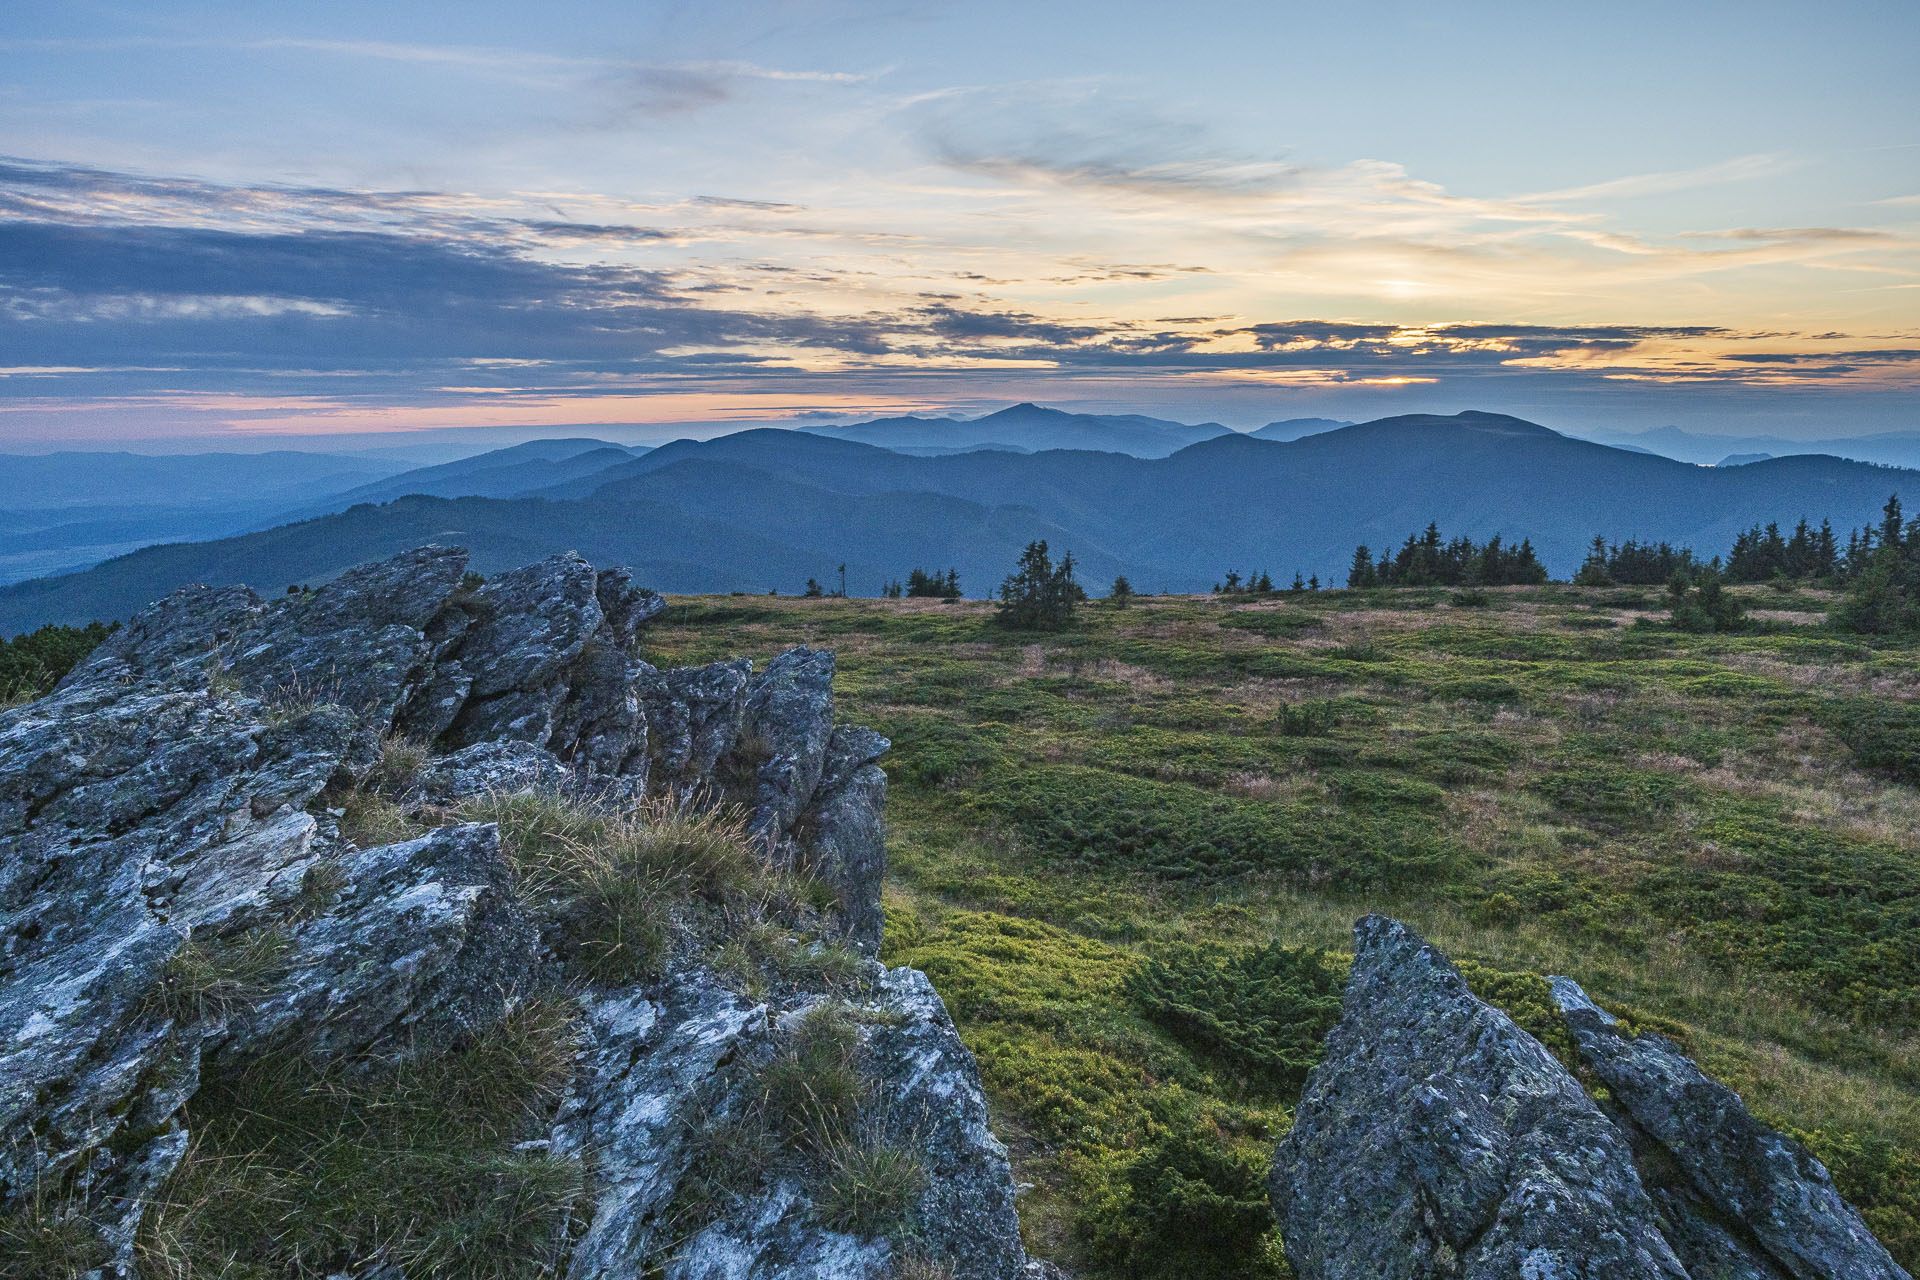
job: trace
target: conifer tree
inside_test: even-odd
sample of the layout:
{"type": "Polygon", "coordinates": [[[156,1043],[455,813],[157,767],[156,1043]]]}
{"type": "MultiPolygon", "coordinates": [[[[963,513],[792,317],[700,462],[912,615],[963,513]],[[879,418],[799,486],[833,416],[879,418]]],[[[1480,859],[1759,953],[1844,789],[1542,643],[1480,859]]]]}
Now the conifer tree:
{"type": "Polygon", "coordinates": [[[1052,562],[1047,543],[1041,540],[1028,544],[1015,571],[1003,581],[995,619],[1000,625],[1024,630],[1060,630],[1072,624],[1077,607],[1087,597],[1074,578],[1074,562],[1071,552],[1066,553],[1057,565],[1052,562]]]}
{"type": "Polygon", "coordinates": [[[1348,573],[1347,586],[1351,589],[1362,589],[1377,585],[1378,577],[1372,561],[1370,549],[1363,544],[1356,547],[1348,573]]]}

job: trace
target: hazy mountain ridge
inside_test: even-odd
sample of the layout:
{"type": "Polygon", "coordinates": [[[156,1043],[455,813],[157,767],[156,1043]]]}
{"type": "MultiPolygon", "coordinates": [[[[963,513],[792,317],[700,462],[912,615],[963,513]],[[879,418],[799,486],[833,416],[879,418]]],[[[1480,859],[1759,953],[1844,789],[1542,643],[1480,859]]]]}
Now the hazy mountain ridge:
{"type": "Polygon", "coordinates": [[[1201,440],[1233,432],[1219,423],[1188,424],[1140,415],[1101,415],[1072,413],[1024,402],[977,419],[898,417],[842,426],[801,427],[806,433],[893,449],[973,450],[983,448],[1034,452],[1049,449],[1087,449],[1118,452],[1140,457],[1162,457],[1201,440]]]}
{"type": "MultiPolygon", "coordinates": [[[[991,592],[1029,538],[1072,550],[1095,589],[1124,572],[1140,590],[1204,591],[1229,568],[1340,582],[1356,542],[1382,551],[1433,520],[1449,535],[1529,537],[1556,576],[1572,572],[1592,535],[1672,540],[1715,555],[1754,522],[1830,519],[1840,531],[1873,520],[1890,490],[1920,491],[1915,473],[1819,456],[1794,456],[1727,469],[1706,468],[1575,439],[1515,417],[1471,412],[1449,417],[1409,414],[1276,443],[1230,432],[1157,460],[1093,451],[973,452],[924,458],[806,432],[762,428],[706,441],[680,441],[514,498],[404,498],[216,542],[148,548],[77,574],[0,588],[0,631],[123,616],[184,582],[309,583],[427,540],[468,544],[482,572],[572,547],[596,559],[626,562],[660,590],[796,592],[809,576],[828,583],[844,562],[853,594],[871,594],[915,565],[958,568],[968,594],[991,592]]],[[[527,477],[549,475],[536,460],[527,477]]]]}
{"type": "Polygon", "coordinates": [[[1720,465],[1719,460],[1734,455],[1801,456],[1819,454],[1856,461],[1906,468],[1920,468],[1920,431],[1898,431],[1828,439],[1798,440],[1775,436],[1736,436],[1689,432],[1672,425],[1643,432],[1625,432],[1602,429],[1580,432],[1581,436],[1612,447],[1650,452],[1699,465],[1720,465]]]}

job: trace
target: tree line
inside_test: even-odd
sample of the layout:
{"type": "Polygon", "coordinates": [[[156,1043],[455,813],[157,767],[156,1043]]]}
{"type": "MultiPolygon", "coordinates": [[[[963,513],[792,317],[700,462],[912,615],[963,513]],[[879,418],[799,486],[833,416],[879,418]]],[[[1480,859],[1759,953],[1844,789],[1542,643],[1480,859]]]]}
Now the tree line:
{"type": "Polygon", "coordinates": [[[1529,539],[1508,545],[1497,532],[1481,545],[1464,536],[1444,541],[1436,523],[1430,523],[1423,532],[1409,535],[1396,552],[1383,551],[1376,561],[1366,544],[1356,547],[1348,574],[1348,588],[1367,588],[1389,586],[1495,586],[1544,584],[1549,578],[1529,539]]]}

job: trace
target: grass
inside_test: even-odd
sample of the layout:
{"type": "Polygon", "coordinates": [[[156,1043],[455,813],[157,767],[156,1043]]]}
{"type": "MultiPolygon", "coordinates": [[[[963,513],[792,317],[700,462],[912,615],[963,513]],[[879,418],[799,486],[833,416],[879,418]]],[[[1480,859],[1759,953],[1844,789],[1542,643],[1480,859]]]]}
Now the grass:
{"type": "Polygon", "coordinates": [[[27,1280],[77,1280],[88,1272],[107,1264],[111,1253],[80,1205],[57,1201],[51,1197],[36,1195],[19,1211],[0,1216],[0,1275],[27,1280]]]}
{"type": "Polygon", "coordinates": [[[827,1175],[814,1196],[819,1220],[830,1229],[869,1238],[893,1232],[910,1217],[928,1181],[924,1164],[918,1152],[902,1145],[844,1142],[825,1152],[827,1175]]]}
{"type": "Polygon", "coordinates": [[[167,960],[148,999],[148,1007],[158,1015],[184,1023],[219,1019],[258,1000],[282,972],[290,943],[284,932],[264,927],[228,937],[208,939],[191,937],[167,960]]]}
{"type": "Polygon", "coordinates": [[[384,1256],[407,1274],[506,1280],[548,1274],[557,1242],[581,1185],[577,1165],[517,1145],[544,1132],[573,1067],[572,1009],[562,1001],[527,1003],[465,1047],[396,1066],[362,1062],[321,1067],[296,1054],[273,1057],[208,1082],[188,1105],[187,1122],[196,1140],[144,1224],[137,1243],[140,1272],[151,1280],[326,1276],[384,1256]]]}
{"type": "Polygon", "coordinates": [[[737,810],[688,807],[663,799],[621,809],[602,807],[562,794],[529,792],[481,796],[463,806],[458,815],[468,821],[496,822],[523,896],[552,920],[570,966],[587,980],[615,985],[660,977],[673,950],[681,908],[696,899],[733,912],[740,927],[778,889],[757,859],[737,810]]]}
{"type": "Polygon", "coordinates": [[[862,1027],[845,1005],[829,1000],[816,1003],[780,1030],[769,1052],[751,1060],[736,1059],[718,1082],[686,1104],[682,1115],[694,1164],[677,1189],[671,1212],[679,1240],[689,1240],[705,1226],[743,1207],[749,1194],[769,1182],[789,1177],[809,1189],[813,1219],[826,1228],[868,1238],[908,1239],[928,1176],[911,1134],[899,1132],[867,1072],[862,1027]]]}
{"type": "Polygon", "coordinates": [[[1901,1260],[1920,1262],[1920,972],[1920,796],[1915,790],[1920,698],[1912,641],[1867,642],[1820,628],[1825,596],[1738,592],[1773,621],[1755,634],[1686,634],[1668,627],[1662,593],[1561,587],[1485,589],[1457,602],[1448,591],[1320,592],[1275,607],[1187,597],[1140,598],[1128,610],[1087,609],[1075,630],[1036,636],[992,628],[986,603],[679,600],[645,640],[657,665],[772,655],[798,642],[838,649],[837,712],[891,737],[886,959],[927,969],[983,1065],[997,1130],[1014,1149],[1029,1247],[1090,1276],[1281,1275],[1256,1176],[1288,1118],[1358,914],[1380,909],[1405,919],[1462,962],[1474,984],[1564,1054],[1541,975],[1564,971],[1640,1025],[1667,1028],[1768,1120],[1801,1131],[1901,1260]]]}

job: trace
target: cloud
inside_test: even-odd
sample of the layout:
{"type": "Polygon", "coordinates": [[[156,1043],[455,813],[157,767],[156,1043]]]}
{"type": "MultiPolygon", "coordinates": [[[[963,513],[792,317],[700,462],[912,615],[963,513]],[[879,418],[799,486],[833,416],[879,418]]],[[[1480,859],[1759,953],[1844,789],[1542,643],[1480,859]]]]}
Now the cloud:
{"type": "Polygon", "coordinates": [[[1728,324],[1504,323],[1493,305],[1394,323],[1384,306],[1345,314],[1283,303],[1246,317],[1246,284],[1267,274],[1396,282],[1498,280],[1515,292],[1550,269],[1571,280],[1693,269],[1694,263],[1808,262],[1814,255],[1884,251],[1884,240],[1841,228],[1739,229],[1708,234],[1733,247],[1580,248],[1598,260],[1554,258],[1540,237],[1585,232],[1553,213],[1512,216],[1508,205],[1459,201],[1382,163],[1245,183],[1232,157],[1213,167],[1206,138],[1176,131],[1126,144],[1116,135],[1059,136],[1027,154],[1048,161],[1046,182],[1136,193],[1128,214],[1150,229],[1194,227],[1177,265],[1074,241],[1071,252],[1044,248],[1034,213],[999,245],[965,239],[939,223],[889,230],[873,214],[821,202],[695,197],[650,207],[588,192],[494,194],[218,183],[19,160],[0,161],[0,348],[19,375],[0,379],[0,399],[13,406],[215,396],[316,397],[390,406],[544,405],[751,388],[846,403],[867,393],[949,404],[983,379],[1042,373],[1070,384],[1313,387],[1512,383],[1603,389],[1622,381],[1760,389],[1914,387],[1920,339],[1746,331],[1728,324]],[[1156,213],[1173,190],[1200,202],[1156,213]]]}

